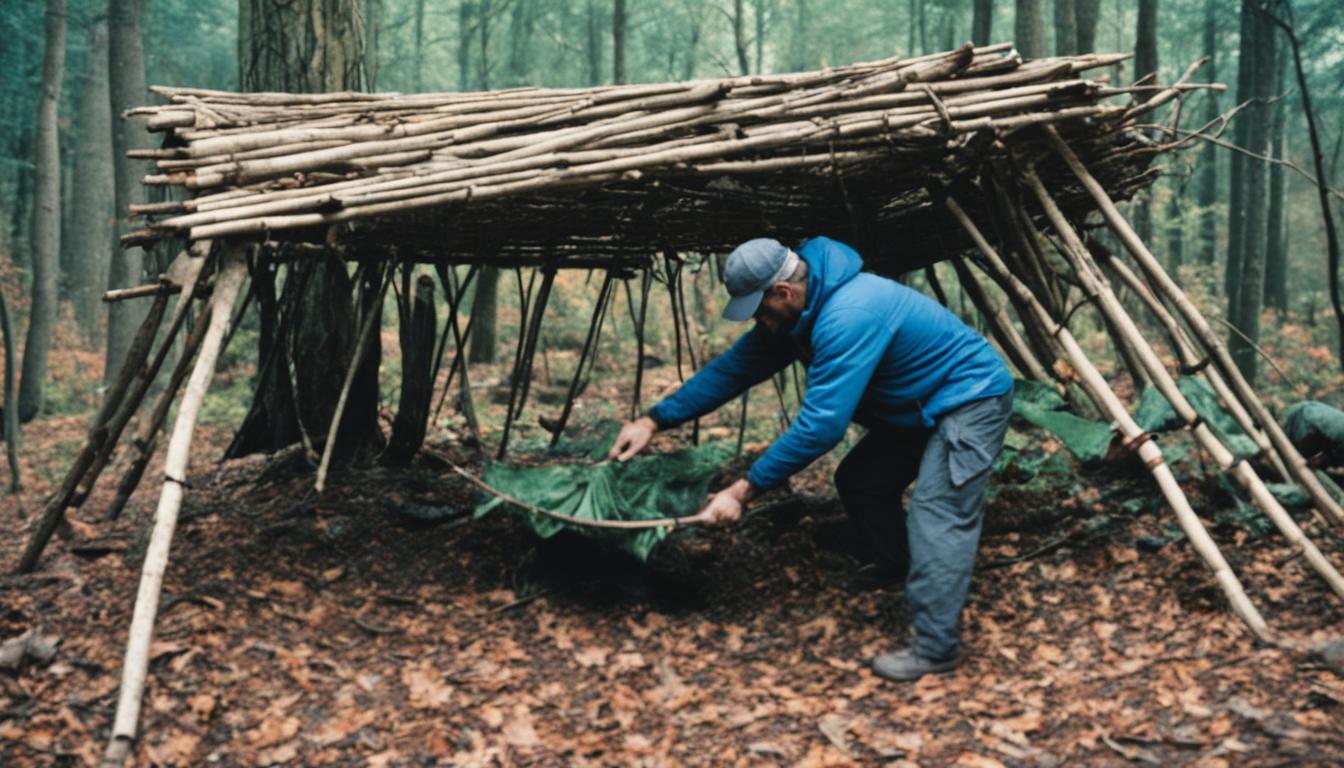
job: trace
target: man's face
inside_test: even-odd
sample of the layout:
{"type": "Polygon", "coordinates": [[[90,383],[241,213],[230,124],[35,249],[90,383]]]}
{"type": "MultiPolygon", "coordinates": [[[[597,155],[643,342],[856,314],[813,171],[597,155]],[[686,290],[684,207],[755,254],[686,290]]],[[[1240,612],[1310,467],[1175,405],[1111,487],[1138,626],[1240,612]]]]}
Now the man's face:
{"type": "Polygon", "coordinates": [[[786,282],[778,282],[766,291],[754,315],[757,324],[768,333],[779,335],[787,334],[796,324],[805,306],[805,293],[802,286],[786,282]]]}

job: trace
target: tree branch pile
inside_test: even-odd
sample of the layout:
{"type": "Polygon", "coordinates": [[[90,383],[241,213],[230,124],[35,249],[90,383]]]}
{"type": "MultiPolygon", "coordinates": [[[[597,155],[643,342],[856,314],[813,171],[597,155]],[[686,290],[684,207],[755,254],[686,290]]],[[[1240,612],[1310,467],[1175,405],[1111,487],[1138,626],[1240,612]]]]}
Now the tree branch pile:
{"type": "MultiPolygon", "coordinates": [[[[172,236],[200,239],[238,237],[314,242],[379,249],[394,241],[403,258],[418,251],[449,260],[521,264],[541,257],[643,262],[654,250],[722,250],[765,232],[784,239],[825,232],[858,244],[877,272],[901,272],[973,247],[965,232],[931,199],[926,186],[977,177],[986,162],[1005,155],[1005,145],[1044,123],[1056,125],[1112,193],[1121,199],[1153,179],[1148,164],[1156,150],[1132,129],[1138,109],[1115,98],[1156,87],[1117,88],[1082,73],[1120,63],[1127,55],[1096,54],[1025,61],[1008,44],[954,50],[907,59],[895,58],[804,73],[578,89],[521,88],[484,93],[402,94],[243,94],[183,88],[154,88],[170,102],[131,111],[164,136],[163,148],[139,153],[158,162],[146,184],[185,186],[193,199],[132,207],[147,225],[123,239],[130,246],[172,236]]],[[[1039,167],[1067,213],[1078,213],[1094,205],[1058,162],[1039,167]]]]}

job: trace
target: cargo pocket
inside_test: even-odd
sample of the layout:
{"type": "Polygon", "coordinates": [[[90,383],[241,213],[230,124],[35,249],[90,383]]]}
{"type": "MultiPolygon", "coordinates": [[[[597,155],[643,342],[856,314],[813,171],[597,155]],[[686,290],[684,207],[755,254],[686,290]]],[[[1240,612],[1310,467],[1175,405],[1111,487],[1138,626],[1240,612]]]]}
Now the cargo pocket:
{"type": "Polygon", "coordinates": [[[997,399],[976,402],[947,415],[942,421],[939,427],[948,446],[949,468],[949,477],[953,486],[958,488],[989,470],[999,450],[1002,432],[1001,420],[998,416],[997,399]]]}

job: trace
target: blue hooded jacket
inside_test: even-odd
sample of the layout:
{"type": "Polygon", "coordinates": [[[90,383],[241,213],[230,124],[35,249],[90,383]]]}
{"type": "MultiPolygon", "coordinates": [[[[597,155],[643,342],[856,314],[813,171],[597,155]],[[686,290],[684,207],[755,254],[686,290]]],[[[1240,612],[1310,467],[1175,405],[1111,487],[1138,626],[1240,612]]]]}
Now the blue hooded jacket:
{"type": "Polygon", "coordinates": [[[851,247],[826,237],[810,239],[796,251],[808,265],[807,303],[790,335],[774,335],[756,326],[648,413],[662,429],[705,415],[799,359],[807,366],[807,388],[799,414],[789,427],[752,466],[747,477],[751,485],[764,490],[778,485],[838,444],[852,420],[869,427],[932,428],[938,417],[972,401],[1003,395],[1013,389],[1013,380],[1001,357],[985,340],[939,303],[893,280],[861,272],[862,258],[851,247]]]}

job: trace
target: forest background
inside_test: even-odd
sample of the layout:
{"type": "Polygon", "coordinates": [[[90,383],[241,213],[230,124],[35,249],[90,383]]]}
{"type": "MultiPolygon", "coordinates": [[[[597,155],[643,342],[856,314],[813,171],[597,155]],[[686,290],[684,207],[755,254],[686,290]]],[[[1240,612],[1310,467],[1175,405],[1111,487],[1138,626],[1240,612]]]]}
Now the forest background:
{"type": "MultiPolygon", "coordinates": [[[[1222,320],[1232,347],[1258,345],[1274,364],[1257,366],[1257,353],[1239,357],[1277,405],[1315,397],[1340,405],[1340,335],[1329,292],[1331,272],[1305,109],[1287,33],[1262,21],[1261,8],[1288,23],[1300,45],[1301,74],[1312,99],[1329,204],[1339,216],[1341,195],[1335,189],[1344,140],[1344,12],[1331,0],[1241,3],[1236,0],[627,0],[572,2],[542,0],[346,0],[322,11],[344,19],[332,29],[357,41],[343,81],[371,90],[411,92],[673,80],[810,69],[895,55],[950,49],[961,42],[1014,40],[1025,57],[1097,50],[1135,52],[1136,58],[1108,75],[1126,83],[1152,71],[1169,82],[1200,56],[1212,57],[1196,77],[1230,85],[1186,99],[1183,127],[1216,126],[1222,146],[1202,143],[1164,159],[1161,179],[1131,207],[1140,229],[1205,312],[1222,320]]],[[[0,292],[8,308],[7,360],[23,363],[14,386],[19,420],[88,413],[117,369],[138,319],[135,303],[103,304],[101,292],[153,279],[172,253],[122,251],[115,239],[130,226],[117,213],[159,191],[139,186],[146,167],[123,152],[153,139],[117,117],[122,110],[153,100],[146,82],[235,90],[258,75],[241,70],[259,59],[260,28],[283,22],[277,5],[247,0],[55,0],[9,3],[0,11],[0,182],[0,292]]],[[[486,270],[469,309],[480,319],[471,355],[476,363],[504,362],[517,339],[518,303],[510,276],[486,270]]],[[[561,384],[568,374],[550,365],[580,347],[599,282],[572,276],[542,340],[544,376],[561,384]]],[[[248,316],[223,362],[224,385],[215,391],[207,418],[237,424],[251,396],[256,324],[248,316]]],[[[718,291],[711,268],[693,273],[696,357],[701,362],[726,346],[737,329],[715,321],[718,291]]],[[[616,301],[599,370],[626,371],[633,365],[632,319],[616,301]]],[[[390,404],[399,376],[394,309],[389,302],[382,380],[390,404]]],[[[650,339],[654,356],[673,360],[675,339],[655,304],[650,339]]],[[[951,303],[972,323],[980,322],[958,290],[951,303]]],[[[1097,322],[1091,344],[1101,352],[1109,344],[1097,322]]],[[[477,384],[497,382],[509,372],[493,370],[477,384]]],[[[773,432],[774,418],[751,420],[773,432]]]]}

